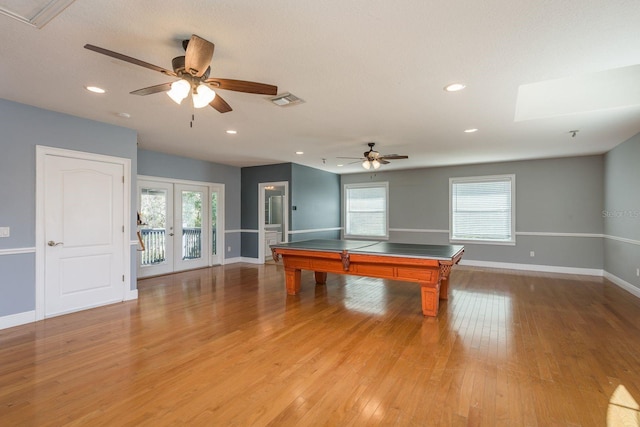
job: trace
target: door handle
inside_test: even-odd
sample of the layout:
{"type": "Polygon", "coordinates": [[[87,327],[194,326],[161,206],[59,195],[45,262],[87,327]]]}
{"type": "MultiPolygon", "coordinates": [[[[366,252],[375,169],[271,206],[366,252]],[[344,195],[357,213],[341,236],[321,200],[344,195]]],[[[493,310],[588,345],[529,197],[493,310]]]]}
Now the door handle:
{"type": "Polygon", "coordinates": [[[48,246],[54,247],[59,245],[63,245],[63,242],[55,242],[51,240],[47,242],[48,246]]]}
{"type": "Polygon", "coordinates": [[[174,233],[169,233],[169,236],[174,236],[174,233]]]}

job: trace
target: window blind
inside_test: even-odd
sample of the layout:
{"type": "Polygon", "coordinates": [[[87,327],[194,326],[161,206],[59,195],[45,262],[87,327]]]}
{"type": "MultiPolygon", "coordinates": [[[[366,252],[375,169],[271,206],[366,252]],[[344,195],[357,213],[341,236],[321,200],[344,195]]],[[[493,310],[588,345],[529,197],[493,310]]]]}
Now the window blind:
{"type": "Polygon", "coordinates": [[[383,237],[387,236],[387,185],[365,186],[349,186],[348,184],[345,188],[345,234],[352,236],[360,236],[383,237]]]}
{"type": "Polygon", "coordinates": [[[513,204],[514,196],[512,192],[514,177],[510,175],[501,177],[464,179],[452,179],[451,184],[451,240],[475,240],[495,242],[514,242],[513,204]]]}

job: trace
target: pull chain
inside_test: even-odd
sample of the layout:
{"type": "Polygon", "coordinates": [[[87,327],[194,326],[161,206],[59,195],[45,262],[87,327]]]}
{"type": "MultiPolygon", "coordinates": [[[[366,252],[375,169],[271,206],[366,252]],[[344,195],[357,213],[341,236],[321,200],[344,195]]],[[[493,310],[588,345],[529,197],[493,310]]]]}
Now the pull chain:
{"type": "MultiPolygon", "coordinates": [[[[193,97],[192,95],[191,100],[192,113],[191,115],[190,128],[193,128],[193,123],[195,119],[195,106],[193,102],[193,97]]],[[[193,94],[195,94],[195,89],[193,89],[193,94]]]]}

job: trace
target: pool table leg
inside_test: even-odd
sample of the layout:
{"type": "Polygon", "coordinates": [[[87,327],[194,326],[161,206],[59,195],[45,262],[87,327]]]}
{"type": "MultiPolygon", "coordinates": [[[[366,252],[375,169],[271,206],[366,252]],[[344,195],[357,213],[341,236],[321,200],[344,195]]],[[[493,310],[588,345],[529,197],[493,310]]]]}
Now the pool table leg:
{"type": "Polygon", "coordinates": [[[434,283],[420,282],[421,288],[422,311],[424,316],[434,317],[438,316],[439,304],[440,283],[434,283]]]}
{"type": "Polygon", "coordinates": [[[321,272],[315,271],[314,274],[315,274],[315,278],[316,284],[326,284],[327,274],[326,272],[321,272]]]}
{"type": "Polygon", "coordinates": [[[287,291],[288,295],[295,295],[299,293],[301,285],[301,270],[293,268],[285,267],[285,279],[287,291]]]}
{"type": "Polygon", "coordinates": [[[453,265],[444,264],[440,264],[440,283],[441,281],[440,290],[440,299],[448,300],[449,276],[453,265]]]}
{"type": "Polygon", "coordinates": [[[441,278],[441,282],[440,289],[439,298],[444,300],[448,300],[448,298],[449,276],[441,278]]]}

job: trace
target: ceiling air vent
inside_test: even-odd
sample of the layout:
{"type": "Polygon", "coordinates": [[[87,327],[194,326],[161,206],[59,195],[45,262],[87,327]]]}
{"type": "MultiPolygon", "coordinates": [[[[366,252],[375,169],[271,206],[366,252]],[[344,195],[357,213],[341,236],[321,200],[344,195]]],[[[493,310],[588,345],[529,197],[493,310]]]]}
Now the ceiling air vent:
{"type": "Polygon", "coordinates": [[[290,93],[285,93],[268,99],[274,104],[282,107],[289,106],[299,104],[305,101],[290,93]]]}

